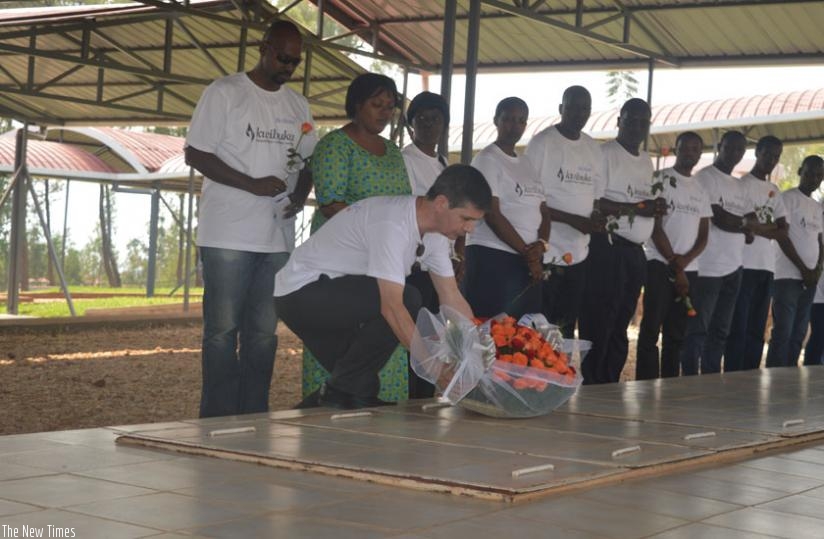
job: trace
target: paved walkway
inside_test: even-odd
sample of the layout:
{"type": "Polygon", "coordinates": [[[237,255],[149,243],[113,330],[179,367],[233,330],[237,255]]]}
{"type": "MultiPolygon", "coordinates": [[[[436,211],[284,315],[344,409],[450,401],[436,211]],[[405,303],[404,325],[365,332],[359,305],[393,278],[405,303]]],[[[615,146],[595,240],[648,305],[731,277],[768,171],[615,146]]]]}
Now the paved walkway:
{"type": "MultiPolygon", "coordinates": [[[[74,537],[373,538],[641,538],[824,538],[824,442],[819,441],[824,425],[824,367],[761,371],[584,388],[567,406],[545,418],[525,421],[495,421],[454,409],[420,410],[420,402],[354,419],[359,423],[340,427],[329,409],[266,415],[0,437],[0,531],[28,526],[49,531],[48,526],[74,529],[74,537]],[[507,462],[502,469],[514,470],[533,458],[556,463],[556,473],[568,464],[609,467],[614,473],[561,485],[545,475],[541,483],[550,487],[535,498],[514,503],[419,490],[456,482],[438,480],[460,466],[450,460],[464,452],[463,472],[495,455],[507,462]],[[139,433],[145,440],[164,439],[173,445],[211,452],[216,458],[114,443],[123,433],[139,433]],[[379,459],[381,447],[366,460],[353,457],[373,450],[377,440],[394,445],[392,458],[379,459]],[[209,434],[231,426],[257,425],[256,430],[218,437],[209,434]],[[257,458],[270,464],[315,469],[323,473],[285,469],[231,460],[257,458]],[[404,466],[413,468],[407,488],[390,486],[404,466]],[[642,451],[614,457],[614,448],[633,443],[642,451]],[[353,463],[361,467],[361,480],[329,474],[352,475],[353,463]],[[426,461],[439,473],[426,473],[426,461]]],[[[474,484],[486,484],[483,466],[475,466],[474,484]]]]}

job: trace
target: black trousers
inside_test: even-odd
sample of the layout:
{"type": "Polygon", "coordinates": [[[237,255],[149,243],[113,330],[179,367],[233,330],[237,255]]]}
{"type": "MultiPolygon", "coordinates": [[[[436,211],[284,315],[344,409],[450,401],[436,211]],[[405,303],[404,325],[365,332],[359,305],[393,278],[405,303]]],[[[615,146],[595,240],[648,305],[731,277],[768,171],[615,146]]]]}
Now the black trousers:
{"type": "Polygon", "coordinates": [[[677,298],[670,268],[663,262],[651,259],[647,264],[647,275],[644,287],[643,314],[637,344],[636,367],[636,379],[641,380],[662,377],[674,377],[679,375],[680,367],[680,352],[684,339],[687,317],[687,309],[684,303],[677,298]],[[659,349],[657,345],[659,334],[663,334],[659,365],[659,349]]]}
{"type": "MultiPolygon", "coordinates": [[[[379,390],[378,373],[388,360],[398,344],[397,338],[381,313],[380,297],[377,279],[365,276],[347,276],[331,279],[323,274],[319,279],[286,296],[275,298],[275,305],[280,318],[303,342],[320,362],[331,374],[328,383],[334,388],[359,397],[376,397],[379,390]]],[[[421,305],[421,295],[415,287],[405,286],[403,296],[404,304],[414,320],[421,305]]]]}
{"type": "Polygon", "coordinates": [[[591,235],[587,270],[588,276],[579,323],[580,338],[593,342],[592,348],[583,361],[581,369],[585,384],[618,382],[628,354],[627,328],[635,312],[638,298],[645,279],[646,269],[646,260],[641,246],[630,242],[614,234],[610,243],[605,233],[591,235]]]}
{"type": "Polygon", "coordinates": [[[542,284],[542,300],[543,313],[549,322],[560,327],[564,338],[573,338],[576,324],[578,320],[587,279],[587,262],[583,261],[570,266],[548,265],[544,268],[550,270],[550,275],[542,284]]]}

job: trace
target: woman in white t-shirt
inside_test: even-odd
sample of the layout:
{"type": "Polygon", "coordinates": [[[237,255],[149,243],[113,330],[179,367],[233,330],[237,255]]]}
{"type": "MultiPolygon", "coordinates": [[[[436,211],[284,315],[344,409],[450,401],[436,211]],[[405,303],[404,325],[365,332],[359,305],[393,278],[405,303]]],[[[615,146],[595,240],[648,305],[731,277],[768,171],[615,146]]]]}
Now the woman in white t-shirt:
{"type": "MultiPolygon", "coordinates": [[[[449,121],[449,107],[444,97],[425,90],[413,98],[407,110],[406,117],[411,142],[401,150],[413,194],[423,197],[448,164],[446,158],[437,151],[437,146],[447,129],[449,121]]],[[[439,310],[438,298],[426,267],[416,263],[406,281],[407,285],[412,285],[421,292],[424,307],[435,313],[439,310]]],[[[408,382],[409,399],[434,397],[435,387],[415,373],[410,360],[408,371],[408,382]]],[[[457,281],[460,270],[457,263],[459,257],[453,255],[453,266],[457,281]]],[[[463,238],[459,238],[460,249],[463,250],[463,238]]]]}
{"type": "Polygon", "coordinates": [[[498,132],[496,141],[484,149],[474,158],[472,165],[482,171],[493,192],[492,208],[466,240],[464,285],[465,295],[475,314],[480,317],[489,317],[505,312],[515,317],[541,311],[542,258],[548,244],[550,220],[540,177],[527,156],[515,154],[515,145],[523,135],[528,117],[528,105],[516,96],[501,100],[496,109],[494,122],[498,132]]]}

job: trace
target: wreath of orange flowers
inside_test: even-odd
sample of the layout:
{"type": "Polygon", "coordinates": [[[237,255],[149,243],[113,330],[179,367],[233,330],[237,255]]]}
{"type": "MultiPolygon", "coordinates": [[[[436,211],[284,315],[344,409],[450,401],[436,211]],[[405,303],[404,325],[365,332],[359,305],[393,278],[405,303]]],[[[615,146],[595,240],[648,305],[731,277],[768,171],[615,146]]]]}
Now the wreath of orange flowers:
{"type": "MultiPolygon", "coordinates": [[[[569,357],[563,351],[557,350],[535,329],[517,324],[514,318],[507,316],[501,319],[492,319],[490,326],[490,333],[496,345],[496,357],[498,361],[541,371],[550,371],[565,377],[574,378],[576,369],[569,365],[569,357]]],[[[539,377],[530,376],[514,377],[500,370],[495,370],[494,375],[499,379],[510,384],[517,390],[532,388],[542,392],[548,383],[539,377]]]]}

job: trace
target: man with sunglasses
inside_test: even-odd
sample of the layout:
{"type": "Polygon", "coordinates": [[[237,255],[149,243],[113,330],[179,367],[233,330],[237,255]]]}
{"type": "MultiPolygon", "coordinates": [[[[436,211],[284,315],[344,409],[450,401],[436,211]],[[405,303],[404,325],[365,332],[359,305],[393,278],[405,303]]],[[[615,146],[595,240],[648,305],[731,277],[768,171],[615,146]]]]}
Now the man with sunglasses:
{"type": "Polygon", "coordinates": [[[259,47],[260,59],[251,71],[220,78],[206,88],[194,112],[188,133],[185,153],[187,163],[204,175],[200,206],[197,243],[200,249],[204,277],[201,418],[268,411],[268,396],[277,344],[276,329],[277,317],[272,300],[275,273],[285,264],[294,246],[294,217],[302,208],[311,187],[311,173],[305,165],[316,143],[307,99],[286,86],[301,60],[302,38],[295,24],[278,20],[268,28],[259,47]]]}

